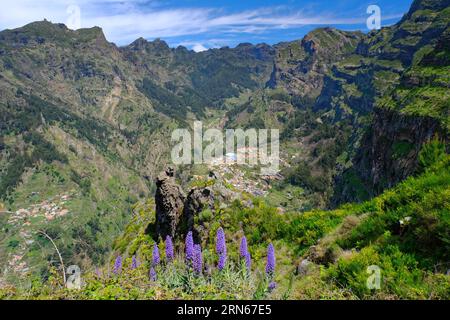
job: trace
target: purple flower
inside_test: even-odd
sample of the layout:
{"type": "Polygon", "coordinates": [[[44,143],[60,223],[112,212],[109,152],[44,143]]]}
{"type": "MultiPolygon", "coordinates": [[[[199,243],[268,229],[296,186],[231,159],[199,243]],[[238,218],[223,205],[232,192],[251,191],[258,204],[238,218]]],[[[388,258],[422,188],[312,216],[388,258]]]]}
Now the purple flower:
{"type": "Polygon", "coordinates": [[[174,250],[172,240],[170,236],[168,234],[165,241],[165,248],[166,258],[168,262],[169,262],[173,261],[174,255],[174,250]]]}
{"type": "Polygon", "coordinates": [[[132,260],[131,269],[136,269],[138,267],[138,263],[135,255],[133,255],[132,260]]]}
{"type": "Polygon", "coordinates": [[[270,293],[271,292],[277,287],[277,283],[273,281],[268,285],[268,289],[270,293]]]}
{"type": "Polygon", "coordinates": [[[247,255],[245,257],[245,265],[247,269],[247,270],[251,270],[251,256],[249,252],[247,252],[247,255]]]}
{"type": "Polygon", "coordinates": [[[247,256],[248,255],[248,251],[247,240],[245,236],[243,236],[241,240],[240,249],[240,257],[243,258],[247,256]]]}
{"type": "Polygon", "coordinates": [[[191,262],[193,260],[194,256],[194,244],[193,240],[192,231],[189,231],[186,237],[185,244],[185,248],[186,260],[187,262],[191,262]]]}
{"type": "Polygon", "coordinates": [[[120,255],[116,258],[113,270],[114,275],[115,274],[119,274],[121,272],[122,264],[122,258],[120,255]]]}
{"type": "Polygon", "coordinates": [[[267,256],[267,262],[265,272],[270,276],[272,276],[274,274],[276,262],[275,254],[273,246],[271,242],[268,247],[267,256]]]}
{"type": "Polygon", "coordinates": [[[226,248],[225,235],[223,230],[221,227],[217,230],[216,241],[216,250],[217,254],[221,255],[224,254],[226,255],[226,248]]]}
{"type": "Polygon", "coordinates": [[[152,281],[156,281],[157,279],[157,275],[155,270],[152,266],[149,273],[150,280],[152,281]]]}
{"type": "Polygon", "coordinates": [[[221,255],[220,253],[218,264],[218,270],[221,271],[223,270],[226,264],[226,262],[227,258],[226,253],[222,253],[221,255]]]}
{"type": "Polygon", "coordinates": [[[201,274],[202,272],[203,263],[201,247],[199,244],[195,244],[197,245],[194,245],[194,249],[193,264],[194,272],[198,274],[201,274]]]}
{"type": "Polygon", "coordinates": [[[243,236],[241,240],[240,249],[240,257],[244,259],[246,268],[248,270],[252,269],[251,268],[251,256],[249,251],[248,250],[247,240],[245,236],[243,236]]]}
{"type": "Polygon", "coordinates": [[[160,262],[160,258],[159,251],[157,244],[155,243],[153,248],[152,257],[152,265],[153,267],[157,266],[160,262]]]}

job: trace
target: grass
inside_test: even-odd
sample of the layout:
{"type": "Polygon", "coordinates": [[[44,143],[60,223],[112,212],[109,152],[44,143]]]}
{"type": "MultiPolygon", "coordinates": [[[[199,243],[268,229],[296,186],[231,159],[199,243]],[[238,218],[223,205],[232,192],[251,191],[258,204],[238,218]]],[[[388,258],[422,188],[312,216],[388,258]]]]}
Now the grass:
{"type": "Polygon", "coordinates": [[[238,201],[228,208],[215,212],[207,235],[201,241],[205,266],[203,275],[196,275],[184,264],[182,239],[175,241],[176,258],[174,263],[164,262],[164,243],[157,242],[164,263],[156,268],[157,280],[152,282],[148,277],[154,241],[148,228],[155,220],[152,201],[136,205],[132,219],[121,236],[114,243],[115,254],[95,273],[93,269],[84,273],[85,285],[82,290],[69,291],[63,288],[56,272],[45,282],[34,280],[31,291],[8,287],[0,290],[0,297],[7,299],[27,298],[34,299],[176,299],[427,299],[449,299],[450,280],[445,274],[449,259],[450,201],[450,156],[440,159],[418,176],[409,178],[394,188],[365,203],[344,205],[337,210],[279,214],[275,208],[268,206],[262,201],[254,199],[254,208],[245,207],[238,201]],[[215,232],[221,226],[225,229],[228,251],[228,266],[223,272],[217,269],[217,257],[215,253],[215,232]],[[267,244],[274,243],[277,260],[275,280],[279,286],[270,293],[264,271],[267,244]],[[251,274],[243,272],[238,250],[240,238],[246,234],[253,262],[251,274]],[[373,266],[380,269],[379,289],[366,286],[373,266]],[[111,273],[114,258],[120,254],[125,258],[120,275],[111,273]],[[300,260],[308,258],[311,263],[305,274],[295,272],[300,260]],[[130,269],[132,255],[137,257],[141,264],[137,269],[130,269]]]}

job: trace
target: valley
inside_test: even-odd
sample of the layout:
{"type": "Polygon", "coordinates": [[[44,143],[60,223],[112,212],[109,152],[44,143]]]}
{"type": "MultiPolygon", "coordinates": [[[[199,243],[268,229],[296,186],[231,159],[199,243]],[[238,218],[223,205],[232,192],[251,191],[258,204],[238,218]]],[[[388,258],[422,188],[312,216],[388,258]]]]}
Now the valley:
{"type": "MultiPolygon", "coordinates": [[[[415,0],[407,13],[396,24],[368,32],[344,31],[329,27],[315,29],[300,39],[273,45],[248,43],[196,52],[181,46],[172,49],[161,39],[150,41],[140,38],[121,48],[108,41],[100,27],[74,30],[48,20],[33,22],[17,29],[0,31],[0,298],[163,299],[191,298],[204,299],[449,299],[450,199],[449,155],[450,83],[450,1],[415,0]],[[279,129],[280,171],[272,175],[260,175],[261,165],[216,163],[175,165],[168,190],[179,190],[165,196],[160,176],[172,163],[172,134],[177,128],[193,132],[195,121],[201,121],[206,129],[279,129]],[[176,258],[153,267],[158,279],[150,288],[146,282],[156,246],[163,253],[167,234],[157,232],[157,225],[169,220],[177,225],[172,234],[176,258]],[[87,289],[69,292],[58,279],[61,266],[53,244],[38,232],[43,230],[55,241],[66,266],[79,265],[87,281],[87,289]],[[193,231],[195,242],[202,246],[204,278],[187,271],[183,262],[184,240],[188,231],[193,231]],[[215,270],[214,238],[222,227],[229,245],[229,263],[225,275],[215,270]],[[273,244],[277,255],[276,289],[269,290],[262,271],[268,243],[273,244]],[[385,275],[382,290],[370,290],[365,287],[366,266],[380,265],[385,275]],[[240,268],[245,258],[237,249],[243,236],[248,240],[254,268],[246,277],[240,268]],[[161,209],[158,200],[180,210],[161,209]],[[122,273],[112,272],[119,256],[122,273]],[[142,262],[139,267],[128,268],[136,258],[142,262]]],[[[241,153],[255,154],[251,149],[223,155],[233,159],[241,153]]]]}

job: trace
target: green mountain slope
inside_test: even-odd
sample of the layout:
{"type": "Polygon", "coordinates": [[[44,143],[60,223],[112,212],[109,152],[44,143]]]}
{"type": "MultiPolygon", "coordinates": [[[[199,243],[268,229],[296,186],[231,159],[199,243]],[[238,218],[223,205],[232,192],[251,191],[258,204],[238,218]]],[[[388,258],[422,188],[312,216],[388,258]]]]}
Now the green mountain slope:
{"type": "Polygon", "coordinates": [[[377,194],[386,187],[390,187],[419,170],[419,154],[424,143],[435,137],[443,141],[448,151],[450,108],[450,99],[449,95],[450,79],[449,51],[448,47],[449,39],[449,29],[447,28],[438,41],[435,47],[424,54],[420,61],[408,69],[403,73],[397,86],[391,91],[380,99],[376,106],[373,122],[367,131],[362,141],[362,146],[355,158],[354,165],[339,177],[336,193],[340,201],[362,200],[369,195],[377,194]]]}
{"type": "MultiPolygon", "coordinates": [[[[254,169],[245,166],[220,169],[230,189],[249,197],[263,194],[254,213],[240,206],[234,207],[239,218],[248,219],[248,230],[254,242],[289,239],[289,244],[279,244],[286,255],[286,276],[294,261],[321,237],[330,232],[359,206],[350,206],[348,210],[309,212],[351,201],[365,201],[413,175],[421,174],[430,161],[448,151],[449,107],[449,1],[416,0],[409,11],[397,24],[366,34],[323,28],[312,31],[302,39],[270,46],[265,44],[244,44],[196,53],[183,47],[171,48],[162,40],[148,41],[141,38],[122,48],[107,41],[99,27],[73,31],[62,25],[43,21],[31,23],[21,28],[0,32],[0,222],[0,268],[4,271],[0,278],[13,282],[25,275],[49,276],[50,267],[59,265],[52,244],[38,232],[44,231],[55,239],[67,264],[77,264],[87,269],[109,260],[114,240],[127,225],[142,231],[143,226],[133,226],[132,206],[152,196],[156,174],[170,161],[170,135],[174,128],[189,128],[194,120],[203,120],[206,127],[229,128],[279,128],[281,135],[281,174],[274,179],[260,178],[254,169]],[[292,222],[279,217],[279,212],[286,212],[286,219],[299,218],[291,223],[297,230],[279,231],[292,222]],[[273,227],[261,227],[263,220],[272,221],[273,227]]],[[[210,170],[205,166],[182,166],[178,177],[184,186],[194,183],[191,177],[204,175],[210,170]]],[[[228,210],[222,221],[229,219],[232,234],[237,234],[237,223],[228,210]]],[[[428,277],[431,268],[419,257],[420,270],[428,277]]],[[[412,292],[388,291],[396,297],[413,297],[412,292]]],[[[445,262],[445,255],[430,258],[435,263],[445,262]]],[[[439,213],[438,224],[445,220],[445,214],[439,213]]],[[[259,258],[263,255],[263,247],[257,247],[259,258]]],[[[422,188],[411,181],[410,188],[422,188]]],[[[448,167],[439,168],[444,176],[448,167]]],[[[412,254],[400,246],[401,253],[412,254]]],[[[368,294],[361,289],[356,296],[368,294]]],[[[391,230],[383,224],[380,230],[391,230]]],[[[116,247],[125,252],[134,250],[116,247]]]]}
{"type": "Polygon", "coordinates": [[[354,112],[365,113],[370,112],[377,100],[394,86],[399,83],[400,73],[420,59],[426,51],[434,46],[450,22],[450,10],[448,1],[432,1],[428,2],[416,0],[401,21],[390,27],[385,27],[378,31],[372,31],[359,43],[353,55],[336,63],[333,67],[332,73],[326,78],[323,92],[316,102],[315,108],[333,111],[338,119],[354,112]]]}
{"type": "Polygon", "coordinates": [[[278,214],[275,209],[254,198],[255,207],[249,208],[239,201],[225,209],[215,211],[212,220],[203,216],[209,228],[209,236],[201,242],[206,270],[200,276],[185,265],[183,252],[184,244],[175,242],[177,253],[174,261],[168,263],[163,242],[154,242],[149,226],[153,225],[155,217],[152,201],[135,207],[132,221],[115,243],[116,252],[107,265],[100,269],[83,272],[86,285],[82,290],[62,289],[58,273],[53,273],[52,281],[44,284],[35,281],[32,292],[10,287],[0,289],[0,297],[12,299],[18,298],[75,299],[210,299],[214,298],[231,299],[425,299],[449,299],[450,278],[445,273],[448,267],[450,218],[450,182],[449,169],[450,159],[447,155],[444,159],[435,161],[421,176],[409,178],[394,188],[367,202],[357,205],[346,205],[334,211],[314,211],[303,213],[278,214]],[[215,253],[215,232],[220,227],[224,227],[228,249],[227,267],[221,271],[217,269],[217,257],[215,253]],[[277,284],[275,289],[267,289],[268,282],[264,275],[266,245],[270,242],[274,243],[277,261],[272,280],[277,284]],[[244,234],[247,238],[253,264],[249,273],[239,256],[239,241],[244,234]],[[159,246],[162,262],[155,267],[156,279],[149,279],[148,273],[151,266],[154,246],[159,246]],[[379,287],[367,287],[368,268],[374,266],[380,271],[379,287]],[[141,262],[133,267],[133,259],[141,262]],[[120,265],[115,258],[120,255],[120,265]]]}

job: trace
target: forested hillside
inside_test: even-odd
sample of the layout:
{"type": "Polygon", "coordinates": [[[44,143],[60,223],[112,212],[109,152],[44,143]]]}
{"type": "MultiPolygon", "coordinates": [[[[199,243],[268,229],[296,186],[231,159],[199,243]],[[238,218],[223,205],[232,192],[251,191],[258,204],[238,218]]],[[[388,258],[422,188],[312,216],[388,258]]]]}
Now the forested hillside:
{"type": "Polygon", "coordinates": [[[338,30],[330,27],[315,29],[301,39],[274,45],[244,43],[232,48],[226,47],[196,52],[181,46],[172,49],[161,39],[150,41],[140,38],[123,48],[107,41],[100,27],[75,30],[44,20],[0,33],[0,298],[258,298],[395,298],[449,298],[449,266],[450,181],[448,164],[450,104],[450,2],[446,0],[416,0],[398,23],[365,33],[338,30]],[[158,174],[170,164],[171,132],[178,128],[191,128],[195,120],[203,121],[206,128],[275,128],[280,130],[280,173],[274,177],[259,176],[259,169],[244,165],[185,165],[176,167],[173,179],[181,193],[184,219],[174,237],[175,256],[171,262],[164,255],[166,237],[158,231],[158,174]],[[54,243],[66,265],[78,264],[86,276],[86,288],[77,292],[62,290],[60,258],[54,243]],[[183,262],[187,232],[194,231],[194,241],[201,246],[202,267],[199,273],[183,262]],[[220,257],[214,251],[216,232],[222,227],[229,247],[226,268],[216,268],[220,257]],[[377,264],[383,271],[382,290],[366,289],[366,267],[377,264]],[[268,276],[264,268],[268,244],[273,243],[278,268],[268,276]],[[244,234],[253,260],[251,268],[238,248],[244,234]],[[154,265],[155,245],[161,253],[161,262],[154,265]]]}

